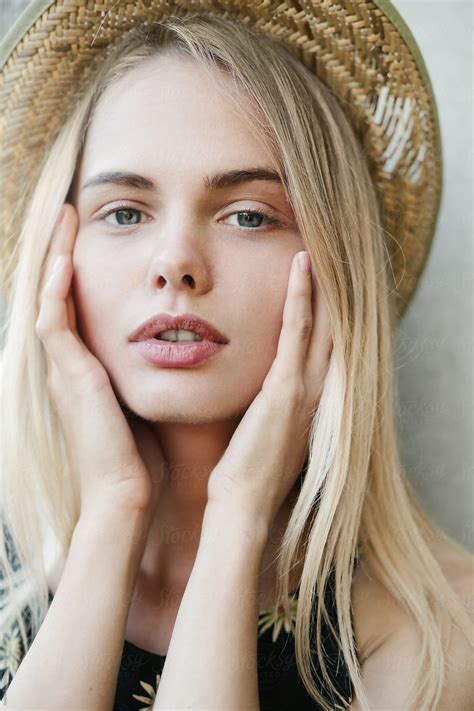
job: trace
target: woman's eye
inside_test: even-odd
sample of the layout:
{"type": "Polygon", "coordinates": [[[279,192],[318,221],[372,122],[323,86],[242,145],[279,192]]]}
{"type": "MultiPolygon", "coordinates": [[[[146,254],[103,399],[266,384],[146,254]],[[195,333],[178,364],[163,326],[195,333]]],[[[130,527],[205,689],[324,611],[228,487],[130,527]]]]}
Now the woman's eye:
{"type": "Polygon", "coordinates": [[[273,218],[268,214],[262,210],[258,209],[250,209],[248,210],[241,210],[231,214],[227,219],[231,217],[237,216],[237,226],[249,229],[259,228],[264,220],[268,225],[275,224],[273,225],[279,224],[279,221],[273,218]]]}
{"type": "Polygon", "coordinates": [[[118,226],[132,226],[140,223],[141,219],[136,219],[137,215],[143,215],[142,211],[129,206],[117,206],[98,217],[99,219],[115,227],[118,226]],[[112,223],[104,219],[110,215],[114,215],[114,219],[116,216],[117,222],[112,223]]]}
{"type": "MultiPolygon", "coordinates": [[[[261,231],[262,223],[266,222],[267,225],[276,225],[281,224],[279,220],[275,219],[271,215],[260,209],[245,209],[233,213],[224,219],[236,218],[236,222],[230,226],[240,227],[252,231],[261,231]]],[[[126,205],[120,205],[112,208],[101,215],[97,218],[114,227],[126,227],[138,225],[144,221],[139,217],[143,215],[142,210],[126,205]],[[113,223],[105,219],[112,215],[113,217],[113,223]]]]}

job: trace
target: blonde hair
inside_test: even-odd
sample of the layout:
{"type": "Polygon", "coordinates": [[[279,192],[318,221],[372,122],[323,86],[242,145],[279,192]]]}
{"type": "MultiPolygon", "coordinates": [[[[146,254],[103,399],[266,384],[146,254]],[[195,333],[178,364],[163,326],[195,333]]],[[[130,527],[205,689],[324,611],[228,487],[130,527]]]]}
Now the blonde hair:
{"type": "Polygon", "coordinates": [[[310,431],[308,456],[295,504],[278,553],[278,602],[289,615],[289,572],[295,564],[301,542],[305,549],[295,629],[295,646],[298,671],[309,694],[327,711],[346,706],[328,674],[321,645],[321,620],[328,622],[342,651],[360,708],[371,709],[362,684],[351,622],[351,586],[357,564],[369,569],[411,616],[421,635],[418,675],[412,690],[410,709],[434,709],[442,692],[446,659],[443,635],[453,623],[465,630],[471,628],[467,613],[445,576],[431,548],[442,541],[470,559],[470,555],[431,521],[417,502],[400,461],[396,437],[393,369],[393,335],[396,323],[392,281],[386,240],[392,238],[382,227],[379,206],[363,148],[344,111],[343,105],[325,84],[279,44],[243,23],[191,11],[131,32],[112,51],[79,98],[51,146],[27,206],[17,246],[18,255],[2,360],[1,388],[4,411],[1,478],[2,516],[12,537],[8,542],[3,531],[0,564],[5,572],[0,584],[7,601],[2,610],[1,629],[17,620],[26,650],[29,646],[20,610],[27,601],[31,612],[32,639],[39,629],[48,609],[46,542],[51,531],[65,554],[80,513],[79,493],[59,422],[47,392],[45,355],[35,331],[38,291],[56,216],[62,203],[68,199],[87,130],[102,93],[129,70],[166,51],[189,55],[211,71],[219,69],[250,97],[247,118],[278,163],[304,244],[317,268],[319,285],[331,315],[333,348],[322,395],[310,431]],[[321,695],[310,650],[314,632],[324,682],[334,697],[331,704],[321,695]],[[339,632],[332,626],[324,603],[329,575],[333,574],[339,632]],[[6,545],[14,545],[23,566],[10,565],[6,545]],[[311,627],[311,616],[317,598],[316,627],[311,627]]]}

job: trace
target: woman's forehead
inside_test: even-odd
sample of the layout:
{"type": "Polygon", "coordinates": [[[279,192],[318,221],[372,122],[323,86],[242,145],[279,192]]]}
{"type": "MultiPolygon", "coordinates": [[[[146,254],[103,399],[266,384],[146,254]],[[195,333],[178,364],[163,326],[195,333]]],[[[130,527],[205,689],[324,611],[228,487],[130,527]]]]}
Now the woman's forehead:
{"type": "Polygon", "coordinates": [[[107,91],[97,105],[88,129],[81,158],[80,179],[81,187],[98,174],[105,172],[130,170],[138,173],[164,176],[186,178],[196,174],[206,184],[206,177],[231,169],[257,168],[275,172],[279,169],[277,165],[246,115],[243,102],[240,113],[235,110],[235,105],[227,100],[203,74],[205,80],[199,83],[194,72],[201,76],[201,68],[197,62],[182,62],[181,58],[174,60],[157,58],[157,66],[139,68],[107,91]],[[140,79],[134,80],[139,70],[143,70],[140,79]]]}
{"type": "Polygon", "coordinates": [[[185,55],[164,54],[150,58],[129,69],[119,78],[114,80],[102,93],[94,110],[93,123],[97,123],[97,118],[109,121],[110,115],[118,113],[122,116],[140,114],[152,123],[154,118],[161,118],[175,110],[195,121],[206,111],[210,115],[219,113],[222,121],[233,115],[234,121],[242,119],[251,108],[250,99],[246,94],[225,72],[185,55]]]}

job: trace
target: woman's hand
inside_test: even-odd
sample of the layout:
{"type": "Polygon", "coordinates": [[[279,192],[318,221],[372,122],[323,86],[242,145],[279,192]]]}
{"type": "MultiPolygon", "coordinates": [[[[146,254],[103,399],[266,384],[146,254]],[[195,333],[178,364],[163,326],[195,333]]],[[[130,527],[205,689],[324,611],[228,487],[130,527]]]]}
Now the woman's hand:
{"type": "Polygon", "coordinates": [[[308,450],[309,429],[320,398],[332,348],[329,311],[317,287],[316,278],[312,289],[311,273],[302,273],[296,254],[292,263],[277,354],[259,393],[246,412],[235,431],[223,456],[212,472],[208,484],[208,502],[230,512],[230,516],[241,514],[244,518],[264,525],[269,531],[277,512],[291,490],[301,470],[308,450]]]}
{"type": "Polygon", "coordinates": [[[79,477],[81,494],[81,512],[103,506],[107,507],[119,506],[128,510],[139,509],[149,513],[150,521],[166,472],[162,451],[158,441],[145,421],[131,417],[127,419],[115,395],[105,368],[88,349],[78,333],[71,286],[73,271],[72,254],[78,228],[78,215],[73,205],[65,203],[62,220],[56,226],[46,261],[44,289],[40,283],[39,314],[36,324],[36,332],[45,347],[47,363],[47,385],[61,422],[67,442],[70,457],[79,477]],[[61,254],[62,264],[56,261],[61,254]]]}

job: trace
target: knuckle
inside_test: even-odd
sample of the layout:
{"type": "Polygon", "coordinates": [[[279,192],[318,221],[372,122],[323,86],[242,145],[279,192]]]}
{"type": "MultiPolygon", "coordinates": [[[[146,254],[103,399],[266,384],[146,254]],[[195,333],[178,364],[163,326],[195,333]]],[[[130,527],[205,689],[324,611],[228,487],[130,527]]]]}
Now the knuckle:
{"type": "Polygon", "coordinates": [[[35,332],[39,335],[41,331],[42,325],[42,323],[41,314],[40,314],[37,319],[35,323],[35,332]]]}
{"type": "Polygon", "coordinates": [[[77,374],[80,374],[84,384],[94,392],[99,392],[105,388],[110,387],[110,379],[105,369],[98,367],[96,362],[92,368],[89,359],[85,358],[82,362],[77,363],[77,374]]]}
{"type": "Polygon", "coordinates": [[[282,379],[282,385],[278,390],[279,401],[285,405],[285,407],[299,407],[304,402],[305,396],[305,388],[304,383],[301,378],[293,374],[286,374],[282,379]]]}
{"type": "Polygon", "coordinates": [[[312,317],[307,317],[298,320],[296,324],[295,329],[298,335],[303,339],[307,339],[311,335],[313,324],[312,317]]]}
{"type": "Polygon", "coordinates": [[[48,337],[53,331],[55,327],[53,322],[50,316],[43,312],[40,313],[35,324],[35,330],[37,335],[42,339],[48,337]]]}
{"type": "Polygon", "coordinates": [[[100,386],[96,378],[94,378],[87,366],[80,358],[76,358],[65,364],[65,368],[66,376],[70,382],[71,386],[80,386],[81,391],[90,390],[98,390],[100,386]]]}
{"type": "Polygon", "coordinates": [[[40,317],[36,322],[35,327],[35,331],[38,337],[42,339],[46,337],[48,333],[49,327],[48,325],[43,318],[40,317]]]}
{"type": "Polygon", "coordinates": [[[294,385],[292,393],[292,401],[294,405],[299,409],[305,401],[306,397],[306,390],[303,384],[299,378],[298,381],[294,385]]]}

